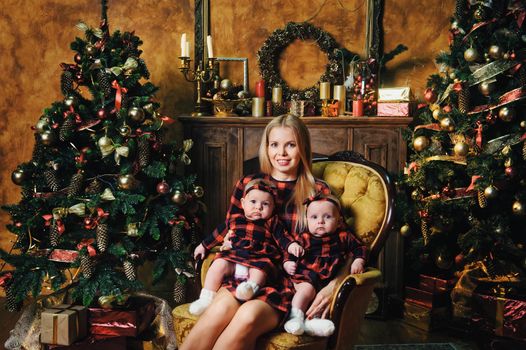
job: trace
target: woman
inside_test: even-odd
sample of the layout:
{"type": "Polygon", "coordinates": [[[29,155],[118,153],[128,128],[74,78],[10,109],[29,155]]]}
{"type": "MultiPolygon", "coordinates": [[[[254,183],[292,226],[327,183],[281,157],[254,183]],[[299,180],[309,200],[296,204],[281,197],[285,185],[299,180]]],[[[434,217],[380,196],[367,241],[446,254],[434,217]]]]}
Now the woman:
{"type": "MultiPolygon", "coordinates": [[[[312,159],[309,131],[299,118],[289,115],[283,115],[273,119],[265,128],[260,145],[259,152],[260,165],[262,173],[243,177],[236,185],[227,214],[227,221],[231,215],[243,212],[240,201],[245,185],[254,178],[263,178],[274,182],[277,188],[276,210],[285,226],[295,235],[306,227],[303,200],[319,191],[329,194],[330,190],[324,183],[315,181],[311,171],[312,159]]],[[[190,332],[181,346],[180,350],[219,349],[254,349],[258,337],[278,327],[283,321],[289,308],[293,293],[288,280],[284,279],[277,281],[269,281],[267,286],[261,289],[257,297],[242,304],[234,297],[236,284],[234,280],[223,285],[208,308],[190,332]]],[[[334,286],[337,282],[333,281],[319,292],[306,313],[307,318],[327,316],[334,286]]]]}

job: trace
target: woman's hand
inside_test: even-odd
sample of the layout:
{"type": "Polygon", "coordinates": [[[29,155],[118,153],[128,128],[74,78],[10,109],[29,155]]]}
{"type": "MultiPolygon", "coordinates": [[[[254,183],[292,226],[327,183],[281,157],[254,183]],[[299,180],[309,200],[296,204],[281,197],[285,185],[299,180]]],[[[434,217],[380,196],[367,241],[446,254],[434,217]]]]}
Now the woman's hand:
{"type": "Polygon", "coordinates": [[[206,254],[206,249],[202,243],[195,248],[194,253],[194,259],[196,260],[200,260],[204,258],[206,254]]]}
{"type": "Polygon", "coordinates": [[[297,265],[297,263],[293,261],[287,260],[283,265],[284,268],[286,272],[290,275],[294,275],[296,271],[297,265]]]}
{"type": "Polygon", "coordinates": [[[363,273],[365,269],[365,260],[362,258],[358,258],[354,260],[351,266],[350,271],[351,274],[356,274],[363,273]]]}
{"type": "Polygon", "coordinates": [[[225,236],[222,246],[220,247],[220,251],[224,251],[232,249],[232,244],[231,239],[234,233],[234,231],[233,230],[229,230],[225,236]]]}
{"type": "Polygon", "coordinates": [[[315,317],[326,318],[328,316],[333,296],[333,292],[336,281],[332,280],[330,283],[319,291],[316,296],[309,308],[305,314],[308,319],[311,319],[315,317]]]}
{"type": "Polygon", "coordinates": [[[302,246],[298,243],[296,242],[294,242],[290,244],[287,250],[288,252],[296,257],[299,257],[303,255],[304,254],[304,250],[302,246]]]}

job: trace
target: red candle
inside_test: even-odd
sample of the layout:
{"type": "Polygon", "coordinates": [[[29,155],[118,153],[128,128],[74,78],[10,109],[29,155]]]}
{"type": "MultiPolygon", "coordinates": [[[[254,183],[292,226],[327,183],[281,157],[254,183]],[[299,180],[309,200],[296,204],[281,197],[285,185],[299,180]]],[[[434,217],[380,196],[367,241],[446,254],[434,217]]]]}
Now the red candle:
{"type": "Polygon", "coordinates": [[[259,80],[261,81],[257,81],[255,87],[255,93],[256,97],[265,97],[265,81],[263,80],[259,80]]]}
{"type": "Polygon", "coordinates": [[[353,116],[363,116],[363,100],[361,99],[357,99],[359,100],[353,100],[353,106],[352,108],[353,116]]]}

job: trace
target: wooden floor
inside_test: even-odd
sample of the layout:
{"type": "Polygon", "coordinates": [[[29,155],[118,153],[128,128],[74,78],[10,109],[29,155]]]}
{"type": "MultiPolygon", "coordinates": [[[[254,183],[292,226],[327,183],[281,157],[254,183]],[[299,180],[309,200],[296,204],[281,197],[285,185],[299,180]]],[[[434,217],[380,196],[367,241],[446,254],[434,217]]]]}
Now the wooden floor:
{"type": "MultiPolygon", "coordinates": [[[[468,335],[462,332],[448,330],[436,331],[429,333],[405,324],[401,319],[383,320],[372,320],[366,319],[359,335],[358,344],[388,344],[443,343],[450,343],[454,344],[456,350],[475,350],[526,349],[520,345],[518,348],[516,343],[512,344],[508,342],[493,344],[491,340],[478,337],[474,340],[473,335],[468,335]]],[[[20,314],[7,312],[4,307],[4,299],[0,297],[0,349],[3,349],[3,345],[20,314]]]]}

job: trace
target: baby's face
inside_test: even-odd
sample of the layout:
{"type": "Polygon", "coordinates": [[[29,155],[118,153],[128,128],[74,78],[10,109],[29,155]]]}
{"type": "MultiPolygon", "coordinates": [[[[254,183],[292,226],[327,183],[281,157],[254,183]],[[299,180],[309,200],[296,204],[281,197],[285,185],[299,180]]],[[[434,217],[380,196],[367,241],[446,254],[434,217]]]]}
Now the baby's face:
{"type": "Polygon", "coordinates": [[[327,234],[334,232],[339,225],[340,217],[337,207],[330,201],[322,200],[324,201],[315,201],[310,204],[307,209],[307,219],[309,232],[315,236],[321,237],[327,234]]]}
{"type": "Polygon", "coordinates": [[[269,218],[272,214],[274,209],[274,203],[272,195],[267,192],[256,189],[252,189],[245,196],[245,197],[241,199],[241,203],[244,210],[245,217],[250,220],[254,220],[265,219],[269,218]]]}

